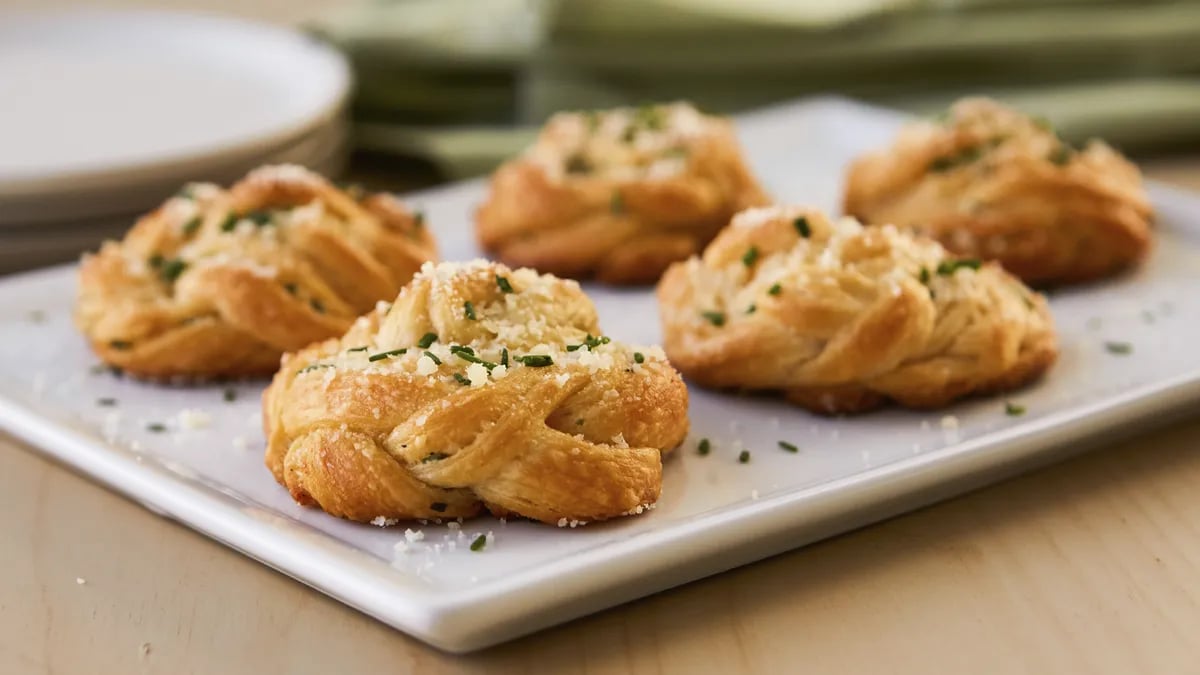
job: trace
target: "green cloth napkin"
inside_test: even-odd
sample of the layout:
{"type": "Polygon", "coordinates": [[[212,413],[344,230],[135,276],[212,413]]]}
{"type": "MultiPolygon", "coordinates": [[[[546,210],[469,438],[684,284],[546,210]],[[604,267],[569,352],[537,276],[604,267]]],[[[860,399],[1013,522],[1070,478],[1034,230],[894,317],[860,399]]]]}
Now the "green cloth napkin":
{"type": "Polygon", "coordinates": [[[313,29],[349,54],[358,78],[354,110],[358,147],[423,158],[454,178],[483,173],[528,143],[536,126],[554,111],[688,98],[709,111],[730,113],[805,95],[838,93],[927,115],[965,94],[989,94],[1051,119],[1067,138],[1102,137],[1131,152],[1195,145],[1200,135],[1200,3],[1136,0],[403,0],[360,2],[328,18],[313,29]]]}

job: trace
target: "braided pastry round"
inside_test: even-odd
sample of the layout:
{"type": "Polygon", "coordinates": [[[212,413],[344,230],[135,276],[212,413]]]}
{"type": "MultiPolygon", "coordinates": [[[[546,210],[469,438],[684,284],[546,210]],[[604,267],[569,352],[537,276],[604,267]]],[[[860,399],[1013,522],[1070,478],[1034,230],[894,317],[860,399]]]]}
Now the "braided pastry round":
{"type": "Polygon", "coordinates": [[[833,223],[817,211],[795,208],[766,208],[741,212],[700,257],[671,266],[658,286],[666,350],[674,366],[703,386],[783,391],[792,402],[820,413],[858,412],[875,407],[889,399],[914,408],[940,407],[963,395],[1009,389],[1032,380],[1052,365],[1057,355],[1056,338],[1046,301],[995,264],[950,258],[939,244],[887,226],[865,228],[849,217],[833,223]]]}
{"type": "Polygon", "coordinates": [[[267,466],[300,504],[317,506],[333,515],[354,520],[470,517],[486,508],[499,515],[516,514],[548,523],[601,520],[636,512],[657,501],[661,487],[662,455],[680,443],[687,432],[687,390],[659,348],[634,348],[600,336],[595,309],[576,283],[478,260],[471,264],[427,264],[393,303],[361,318],[347,334],[287,356],[264,397],[267,466]]]}
{"type": "Polygon", "coordinates": [[[489,199],[477,211],[477,232],[481,245],[505,263],[535,267],[541,271],[577,278],[592,276],[612,284],[654,283],[669,264],[699,251],[739,209],[765,203],[766,197],[745,163],[731,125],[726,120],[704,115],[686,103],[597,112],[559,113],[550,119],[529,151],[501,166],[492,177],[489,199]]]}
{"type": "Polygon", "coordinates": [[[207,377],[274,373],[282,353],[345,332],[354,320],[380,300],[392,298],[424,262],[436,256],[435,245],[421,218],[390,195],[374,194],[356,200],[321,177],[296,165],[257,168],[227,192],[212,184],[193,184],[138,221],[122,242],[106,242],[97,254],[83,256],[75,321],[102,360],[142,377],[207,377]]]}
{"type": "Polygon", "coordinates": [[[845,211],[867,222],[919,227],[956,254],[995,260],[1028,283],[1051,284],[1083,281],[1110,275],[1144,258],[1150,245],[1153,212],[1136,167],[1103,142],[1093,141],[1079,151],[1068,146],[1043,122],[986,99],[965,99],[953,105],[945,122],[916,122],[904,128],[891,148],[861,157],[849,169],[844,202],[845,211]]]}

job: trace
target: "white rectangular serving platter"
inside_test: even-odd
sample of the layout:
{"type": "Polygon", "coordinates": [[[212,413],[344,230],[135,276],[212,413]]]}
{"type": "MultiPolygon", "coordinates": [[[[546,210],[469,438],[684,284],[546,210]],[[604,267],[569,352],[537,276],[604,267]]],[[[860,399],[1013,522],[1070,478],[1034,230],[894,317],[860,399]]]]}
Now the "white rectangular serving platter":
{"type": "MultiPolygon", "coordinates": [[[[666,463],[663,493],[657,508],[640,516],[572,529],[480,518],[453,530],[448,524],[407,524],[386,528],[348,523],[296,505],[263,467],[258,397],[264,382],[236,383],[237,400],[225,402],[223,385],[170,389],[93,372],[96,361],[70,323],[75,269],[63,266],[0,281],[0,425],[55,458],[146,505],[434,646],[456,652],[473,650],[793,548],[996,480],[1078,450],[1089,440],[1137,432],[1200,399],[1200,197],[1152,185],[1159,221],[1155,252],[1141,269],[1116,280],[1054,293],[1051,304],[1061,335],[1062,359],[1044,382],[1005,397],[970,400],[935,414],[890,409],[850,418],[820,418],[776,400],[691,390],[692,435],[666,463]],[[495,540],[481,553],[468,550],[474,536],[491,531],[495,540]],[[1133,351],[1125,356],[1106,351],[1105,341],[1129,342],[1133,351]],[[408,526],[425,538],[398,552],[408,526]],[[698,438],[712,438],[714,450],[706,457],[694,451],[698,438]],[[1008,399],[1028,409],[1022,417],[1005,415],[1008,399]],[[211,423],[191,430],[185,422],[206,415],[211,423]],[[779,450],[781,440],[800,446],[798,455],[779,450]],[[752,451],[749,464],[736,461],[742,446],[752,451]],[[152,423],[167,424],[167,432],[148,431],[152,423]]],[[[843,168],[853,155],[887,142],[902,119],[896,114],[833,98],[779,106],[738,118],[738,128],[753,167],[780,201],[814,204],[836,212],[843,168]]],[[[410,196],[427,213],[447,260],[477,257],[470,217],[485,184],[476,181],[410,196]]],[[[660,335],[652,291],[613,290],[588,285],[607,335],[652,344],[660,335]]]]}

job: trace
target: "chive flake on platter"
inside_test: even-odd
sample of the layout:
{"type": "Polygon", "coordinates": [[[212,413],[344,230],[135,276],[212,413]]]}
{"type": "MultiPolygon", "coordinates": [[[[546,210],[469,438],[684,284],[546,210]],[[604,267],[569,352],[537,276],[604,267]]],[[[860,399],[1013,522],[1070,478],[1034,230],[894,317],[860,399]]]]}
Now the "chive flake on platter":
{"type": "Polygon", "coordinates": [[[474,552],[482,551],[485,547],[487,542],[486,535],[480,534],[474,539],[470,545],[470,550],[474,552]]]}
{"type": "Polygon", "coordinates": [[[743,264],[747,267],[752,267],[758,259],[760,254],[759,249],[755,246],[750,246],[742,257],[743,264]]]}
{"type": "Polygon", "coordinates": [[[455,372],[453,375],[454,379],[462,385],[467,386],[471,384],[470,380],[462,374],[455,372]]]}
{"type": "Polygon", "coordinates": [[[501,351],[500,365],[507,367],[509,364],[509,354],[508,350],[505,346],[501,351]]]}
{"type": "Polygon", "coordinates": [[[634,362],[640,364],[644,363],[645,359],[644,355],[640,352],[635,352],[633,355],[634,362]]]}
{"type": "Polygon", "coordinates": [[[1026,411],[1025,406],[1011,402],[1005,402],[1005,413],[1009,416],[1018,416],[1023,415],[1026,411]]]}
{"type": "Polygon", "coordinates": [[[702,438],[699,442],[697,448],[698,454],[704,456],[708,455],[711,451],[711,444],[710,440],[706,438],[702,438]]]}
{"type": "Polygon", "coordinates": [[[775,283],[767,291],[769,295],[774,296],[778,296],[782,291],[782,287],[780,283],[775,283]]]}
{"type": "Polygon", "coordinates": [[[198,230],[202,222],[202,219],[198,214],[184,224],[181,229],[184,235],[192,235],[198,230]]]}
{"type": "Polygon", "coordinates": [[[220,226],[221,232],[232,232],[236,226],[240,218],[234,213],[230,212],[220,226]]]}
{"type": "Polygon", "coordinates": [[[367,351],[369,347],[367,346],[359,346],[361,347],[350,348],[346,350],[348,353],[361,352],[367,351]]]}
{"type": "Polygon", "coordinates": [[[422,349],[426,349],[439,339],[436,333],[428,332],[421,337],[417,342],[417,346],[422,349]]]}
{"type": "Polygon", "coordinates": [[[476,363],[482,365],[490,371],[495,368],[498,364],[484,360],[475,355],[473,350],[469,347],[456,345],[450,348],[451,353],[461,359],[470,363],[476,363]]]}
{"type": "Polygon", "coordinates": [[[701,316],[713,325],[717,327],[723,326],[726,322],[726,316],[723,312],[713,311],[706,311],[701,312],[701,316]]]}
{"type": "Polygon", "coordinates": [[[609,207],[611,213],[617,215],[623,214],[625,211],[625,203],[622,195],[618,190],[611,195],[609,207]]]}
{"type": "Polygon", "coordinates": [[[738,462],[742,464],[746,464],[750,462],[751,455],[749,450],[742,450],[738,457],[738,462]]]}
{"type": "MultiPolygon", "coordinates": [[[[378,353],[368,356],[368,362],[375,362],[389,358],[393,356],[403,355],[407,352],[407,348],[402,348],[378,353]]],[[[360,350],[350,350],[353,351],[362,351],[360,350]]],[[[365,346],[362,350],[366,350],[365,346]]]]}
{"type": "Polygon", "coordinates": [[[807,219],[804,215],[793,219],[793,225],[799,235],[803,238],[809,238],[811,235],[811,229],[807,219]]]}
{"type": "Polygon", "coordinates": [[[127,350],[132,347],[132,343],[128,341],[120,340],[110,340],[109,345],[112,349],[119,350],[127,350]]]}
{"type": "Polygon", "coordinates": [[[445,503],[439,502],[435,502],[430,504],[430,509],[435,512],[442,513],[446,511],[449,506],[445,503]]]}
{"type": "Polygon", "coordinates": [[[544,367],[553,365],[553,360],[551,356],[547,355],[532,355],[518,356],[513,359],[518,361],[529,367],[544,367]]]}
{"type": "Polygon", "coordinates": [[[117,399],[109,397],[104,397],[96,400],[97,405],[107,407],[112,407],[117,405],[117,399]]]}
{"type": "Polygon", "coordinates": [[[319,363],[315,363],[307,366],[297,371],[297,374],[302,374],[310,372],[316,370],[326,368],[333,368],[333,364],[319,363]]]}
{"type": "Polygon", "coordinates": [[[474,306],[470,301],[466,301],[463,306],[464,312],[467,319],[472,320],[477,320],[476,312],[474,306]]]}
{"type": "Polygon", "coordinates": [[[146,425],[146,429],[151,432],[158,433],[167,432],[167,426],[161,423],[151,423],[146,425]]]}
{"type": "Polygon", "coordinates": [[[789,442],[785,441],[778,441],[778,446],[782,449],[788,452],[795,453],[799,453],[799,448],[795,445],[789,442]]]}
{"type": "Polygon", "coordinates": [[[1132,344],[1128,342],[1110,341],[1104,343],[1105,348],[1109,353],[1117,355],[1127,355],[1133,352],[1133,348],[1132,344]]]}
{"type": "Polygon", "coordinates": [[[223,400],[226,402],[234,402],[237,398],[238,394],[236,389],[230,388],[226,388],[223,392],[223,400]]]}
{"type": "Polygon", "coordinates": [[[325,313],[325,308],[322,302],[315,298],[311,298],[309,304],[310,306],[316,313],[323,314],[325,313]]]}
{"type": "Polygon", "coordinates": [[[424,351],[424,355],[429,358],[437,365],[442,365],[442,361],[434,354],[427,350],[424,351]]]}
{"type": "Polygon", "coordinates": [[[506,294],[510,294],[514,292],[514,290],[509,281],[505,276],[495,275],[496,283],[501,292],[506,294]]]}

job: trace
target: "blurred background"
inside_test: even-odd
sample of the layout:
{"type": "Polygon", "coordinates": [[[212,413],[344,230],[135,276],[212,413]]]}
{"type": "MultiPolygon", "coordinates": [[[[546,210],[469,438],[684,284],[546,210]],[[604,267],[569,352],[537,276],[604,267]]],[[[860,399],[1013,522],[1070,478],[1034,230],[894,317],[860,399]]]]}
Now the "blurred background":
{"type": "Polygon", "coordinates": [[[133,219],[189,179],[232,181],[256,163],[293,161],[376,188],[404,191],[485,173],[527,143],[539,123],[556,110],[688,98],[708,111],[732,113],[804,96],[840,94],[928,116],[963,94],[988,93],[1051,120],[1070,141],[1100,137],[1167,173],[1193,170],[1200,145],[1200,2],[1140,0],[258,0],[194,0],[138,1],[0,0],[0,114],[0,272],[73,258],[102,237],[121,234],[133,219]]]}

